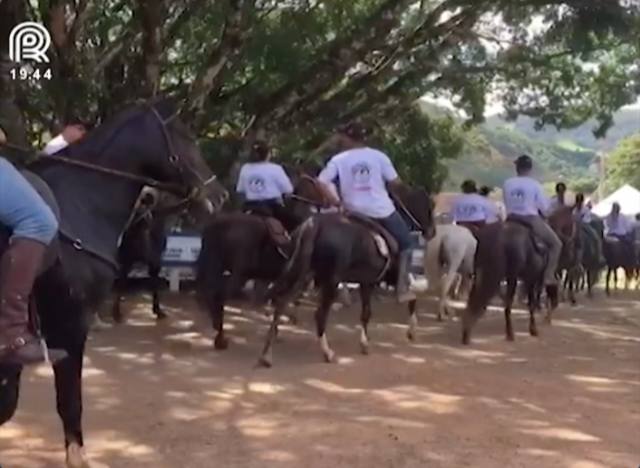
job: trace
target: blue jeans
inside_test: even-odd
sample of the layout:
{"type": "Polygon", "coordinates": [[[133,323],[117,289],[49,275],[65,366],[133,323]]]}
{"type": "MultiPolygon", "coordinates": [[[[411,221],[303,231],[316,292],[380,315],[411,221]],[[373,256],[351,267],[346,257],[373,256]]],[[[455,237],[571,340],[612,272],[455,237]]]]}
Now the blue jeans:
{"type": "Polygon", "coordinates": [[[403,218],[396,210],[393,214],[386,218],[374,219],[379,223],[395,238],[398,243],[400,252],[403,252],[412,249],[413,243],[410,230],[403,218]]]}
{"type": "Polygon", "coordinates": [[[11,229],[13,238],[24,238],[37,241],[47,245],[52,241],[58,231],[58,223],[52,211],[36,191],[10,162],[0,156],[0,224],[6,226],[11,229]]]}

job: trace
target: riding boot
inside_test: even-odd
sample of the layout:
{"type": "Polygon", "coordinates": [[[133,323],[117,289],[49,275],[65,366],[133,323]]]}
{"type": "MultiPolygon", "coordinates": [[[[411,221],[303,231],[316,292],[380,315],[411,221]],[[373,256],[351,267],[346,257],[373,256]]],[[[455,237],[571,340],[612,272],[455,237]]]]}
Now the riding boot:
{"type": "Polygon", "coordinates": [[[398,275],[396,287],[396,291],[397,301],[400,303],[405,303],[416,299],[415,294],[410,289],[411,282],[409,274],[411,264],[412,252],[410,249],[399,253],[398,270],[398,275]]]}
{"type": "MultiPolygon", "coordinates": [[[[41,344],[40,340],[29,330],[29,301],[32,288],[46,250],[46,246],[40,242],[22,238],[12,240],[7,250],[0,261],[0,363],[26,365],[40,363],[46,360],[45,348],[41,344]]],[[[49,359],[54,362],[67,356],[66,352],[62,350],[50,350],[48,354],[49,359]]]]}

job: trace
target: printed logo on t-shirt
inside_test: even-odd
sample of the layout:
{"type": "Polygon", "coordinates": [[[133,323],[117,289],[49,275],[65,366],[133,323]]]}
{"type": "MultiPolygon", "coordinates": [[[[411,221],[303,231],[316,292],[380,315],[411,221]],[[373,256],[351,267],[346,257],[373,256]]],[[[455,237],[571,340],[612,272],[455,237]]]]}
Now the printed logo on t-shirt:
{"type": "Polygon", "coordinates": [[[477,206],[472,204],[463,204],[458,207],[458,211],[460,215],[468,216],[472,216],[476,214],[477,210],[477,206]]]}
{"type": "Polygon", "coordinates": [[[509,194],[511,201],[517,206],[523,206],[525,202],[526,195],[524,190],[520,188],[517,188],[510,191],[509,194]]]}
{"type": "Polygon", "coordinates": [[[371,172],[369,167],[366,163],[362,162],[354,165],[351,170],[354,182],[354,190],[370,190],[370,186],[371,172]]]}
{"type": "Polygon", "coordinates": [[[254,176],[249,179],[249,186],[248,188],[250,192],[258,194],[264,192],[266,188],[266,184],[264,179],[262,177],[258,176],[254,176]]]}

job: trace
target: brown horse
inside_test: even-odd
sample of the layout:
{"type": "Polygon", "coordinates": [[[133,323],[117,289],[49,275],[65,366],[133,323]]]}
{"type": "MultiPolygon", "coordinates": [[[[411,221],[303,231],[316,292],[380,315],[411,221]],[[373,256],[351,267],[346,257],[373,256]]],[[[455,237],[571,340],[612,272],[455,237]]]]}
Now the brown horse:
{"type": "MultiPolygon", "coordinates": [[[[522,281],[526,292],[530,317],[529,330],[531,336],[539,336],[534,313],[540,309],[540,301],[544,280],[544,272],[547,261],[547,251],[533,236],[530,229],[521,222],[508,220],[504,223],[491,224],[479,231],[475,263],[475,278],[466,308],[463,314],[462,327],[462,344],[469,344],[473,327],[485,310],[492,298],[499,293],[501,282],[506,279],[507,289],[504,299],[504,308],[507,340],[514,341],[514,335],[511,317],[511,312],[516,291],[518,280],[522,281]]],[[[550,217],[550,223],[563,240],[563,250],[571,251],[570,240],[575,239],[575,225],[569,209],[560,209],[550,217]]],[[[555,307],[557,290],[547,287],[547,294],[552,304],[549,309],[548,319],[551,319],[551,310],[555,307]]]]}
{"type": "Polygon", "coordinates": [[[582,268],[583,238],[579,223],[573,216],[573,211],[571,207],[561,207],[553,212],[548,219],[549,224],[561,239],[563,247],[558,264],[557,272],[559,279],[564,279],[564,283],[568,289],[569,299],[572,305],[576,305],[575,291],[581,274],[582,268]]]}
{"type": "MultiPolygon", "coordinates": [[[[278,246],[274,240],[270,227],[263,216],[236,212],[219,214],[206,226],[202,235],[202,246],[198,261],[197,289],[200,302],[209,311],[216,334],[214,344],[216,349],[226,349],[228,345],[224,330],[224,307],[230,293],[238,292],[247,281],[251,279],[268,283],[277,279],[286,266],[293,244],[289,246],[278,246]]],[[[288,214],[289,225],[283,227],[292,233],[301,223],[311,215],[314,208],[324,206],[326,201],[315,180],[308,176],[302,176],[296,181],[294,195],[286,201],[285,209],[288,214]]]]}
{"type": "MultiPolygon", "coordinates": [[[[258,364],[267,367],[272,366],[272,345],[278,331],[278,325],[286,304],[313,280],[320,293],[320,303],[315,313],[317,335],[326,362],[332,362],[336,356],[329,346],[326,331],[327,319],[341,282],[359,283],[362,307],[360,338],[362,354],[368,354],[368,326],[371,316],[371,297],[376,286],[383,280],[388,284],[395,284],[397,269],[392,258],[384,254],[368,226],[352,220],[342,213],[332,214],[321,214],[307,220],[298,231],[295,250],[287,269],[271,290],[270,295],[275,307],[272,323],[258,364]]],[[[427,240],[434,237],[433,202],[426,190],[405,188],[394,196],[399,211],[406,215],[427,240]]],[[[410,312],[413,318],[415,303],[410,303],[410,312]]]]}

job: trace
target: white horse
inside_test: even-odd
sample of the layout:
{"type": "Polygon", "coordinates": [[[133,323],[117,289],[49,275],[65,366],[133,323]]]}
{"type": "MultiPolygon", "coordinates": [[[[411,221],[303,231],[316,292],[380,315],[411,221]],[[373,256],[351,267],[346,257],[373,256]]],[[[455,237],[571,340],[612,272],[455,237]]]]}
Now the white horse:
{"type": "Polygon", "coordinates": [[[447,225],[437,225],[435,238],[428,242],[424,258],[424,270],[431,291],[436,291],[439,296],[439,301],[437,317],[441,322],[443,313],[449,314],[448,307],[450,306],[449,299],[454,285],[458,286],[461,281],[469,280],[473,274],[474,268],[474,258],[478,242],[468,228],[456,225],[451,224],[447,225]]]}

